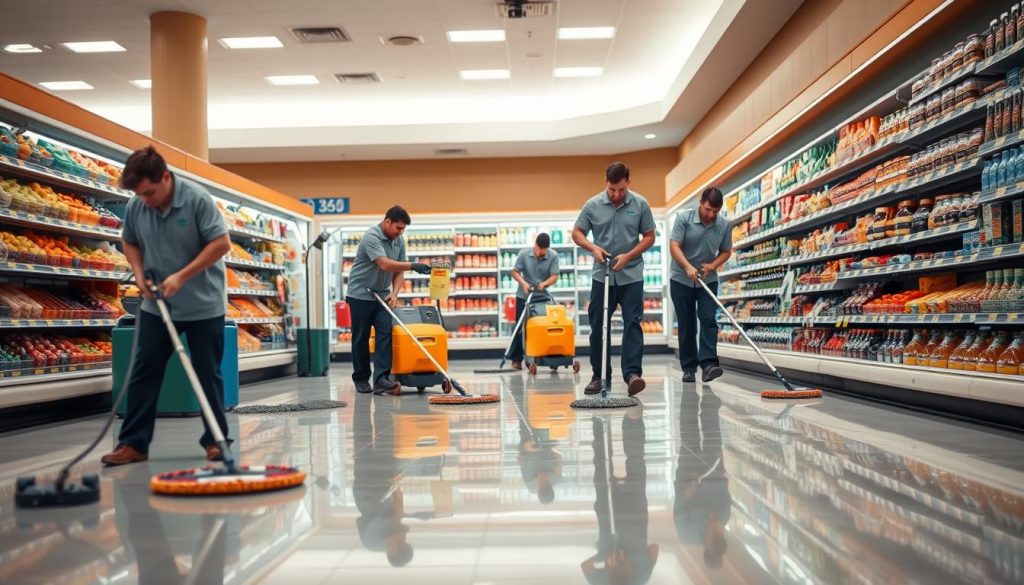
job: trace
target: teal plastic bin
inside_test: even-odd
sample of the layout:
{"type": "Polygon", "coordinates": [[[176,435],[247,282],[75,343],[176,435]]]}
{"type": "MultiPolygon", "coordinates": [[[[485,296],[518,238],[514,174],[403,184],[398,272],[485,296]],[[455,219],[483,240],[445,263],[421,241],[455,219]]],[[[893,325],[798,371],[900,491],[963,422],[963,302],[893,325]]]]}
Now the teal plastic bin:
{"type": "MultiPolygon", "coordinates": [[[[192,390],[178,356],[174,354],[169,361],[160,390],[157,411],[157,416],[168,417],[197,416],[201,414],[201,408],[192,390]]],[[[232,320],[225,320],[225,341],[224,354],[221,366],[224,390],[223,402],[226,410],[234,408],[239,403],[239,380],[237,326],[232,320]]],[[[127,314],[119,320],[112,333],[113,351],[113,383],[112,396],[114,399],[122,387],[129,366],[131,349],[135,331],[135,318],[127,314]]],[[[118,409],[118,414],[123,416],[127,408],[127,396],[118,409]]],[[[187,352],[188,348],[187,336],[181,335],[187,352]]],[[[166,335],[166,330],[158,333],[166,335]]]]}
{"type": "Polygon", "coordinates": [[[327,376],[330,368],[330,355],[329,340],[330,334],[328,329],[312,329],[311,344],[307,343],[310,329],[301,328],[297,330],[297,340],[298,362],[297,368],[299,376],[308,377],[320,377],[327,376]]]}

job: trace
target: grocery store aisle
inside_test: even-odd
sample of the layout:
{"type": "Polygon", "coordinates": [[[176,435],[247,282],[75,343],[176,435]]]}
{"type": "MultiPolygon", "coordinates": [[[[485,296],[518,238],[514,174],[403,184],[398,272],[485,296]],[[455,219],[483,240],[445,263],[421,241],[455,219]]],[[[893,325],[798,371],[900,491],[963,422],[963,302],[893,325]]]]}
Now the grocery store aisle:
{"type": "MultiPolygon", "coordinates": [[[[102,424],[95,419],[3,436],[0,450],[0,582],[237,583],[536,583],[828,583],[861,582],[1007,583],[1024,581],[1024,438],[833,396],[809,403],[763,402],[756,395],[766,380],[734,373],[707,387],[680,384],[680,372],[665,355],[648,358],[643,409],[609,412],[573,412],[567,405],[588,380],[563,374],[471,376],[469,372],[484,362],[456,362],[455,374],[475,392],[500,392],[504,401],[496,405],[433,408],[414,393],[401,398],[353,396],[346,366],[337,366],[331,379],[292,379],[243,388],[243,401],[338,397],[351,402],[347,409],[280,416],[230,416],[245,463],[280,462],[302,466],[310,475],[304,488],[278,494],[218,500],[151,498],[147,478],[157,471],[202,463],[196,419],[161,420],[151,462],[102,471],[103,502],[97,507],[27,514],[12,508],[14,476],[51,471],[102,424]]],[[[83,469],[99,472],[97,451],[83,469]]]]}

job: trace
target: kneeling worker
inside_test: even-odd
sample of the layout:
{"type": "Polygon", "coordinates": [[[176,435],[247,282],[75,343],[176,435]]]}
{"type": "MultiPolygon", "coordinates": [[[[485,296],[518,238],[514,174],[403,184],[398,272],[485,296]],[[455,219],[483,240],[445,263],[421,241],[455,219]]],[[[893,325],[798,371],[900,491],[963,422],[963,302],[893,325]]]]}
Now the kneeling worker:
{"type": "Polygon", "coordinates": [[[390,377],[392,357],[392,318],[367,289],[387,293],[386,301],[391,308],[398,306],[398,295],[404,284],[403,272],[411,270],[424,275],[430,274],[431,268],[426,264],[408,262],[403,234],[411,220],[407,211],[396,205],[388,210],[383,221],[365,232],[359,244],[349,278],[347,301],[351,309],[353,378],[358,393],[400,394],[400,383],[390,377]],[[375,331],[375,349],[373,369],[373,385],[370,384],[370,354],[369,343],[371,326],[375,331]]]}
{"type": "MultiPolygon", "coordinates": [[[[520,250],[510,276],[519,284],[516,294],[516,324],[525,309],[525,302],[531,289],[536,289],[535,299],[549,298],[547,290],[557,281],[560,271],[558,253],[550,249],[550,236],[546,233],[542,233],[537,236],[533,247],[520,250]]],[[[521,333],[513,340],[509,357],[512,361],[512,369],[521,370],[524,357],[524,350],[521,333]]]]}
{"type": "Polygon", "coordinates": [[[706,383],[723,375],[717,355],[717,340],[718,326],[716,321],[717,305],[697,281],[702,278],[711,291],[717,294],[718,280],[716,272],[731,256],[732,244],[732,229],[730,221],[719,214],[723,204],[723,194],[713,186],[703,191],[698,208],[682,211],[677,217],[671,232],[670,250],[673,261],[670,272],[671,282],[671,296],[678,320],[678,336],[680,365],[683,372],[683,382],[694,382],[698,364],[702,370],[702,381],[706,383]],[[699,324],[699,347],[697,341],[699,324]]]}

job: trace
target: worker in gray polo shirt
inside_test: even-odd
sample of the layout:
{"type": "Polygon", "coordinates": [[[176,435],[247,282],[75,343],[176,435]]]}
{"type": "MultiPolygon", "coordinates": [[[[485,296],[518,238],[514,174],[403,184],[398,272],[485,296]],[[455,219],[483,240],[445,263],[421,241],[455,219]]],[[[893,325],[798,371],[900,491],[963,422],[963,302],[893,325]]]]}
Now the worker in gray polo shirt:
{"type": "MultiPolygon", "coordinates": [[[[165,160],[151,147],[133,153],[128,159],[121,178],[122,187],[134,191],[135,195],[128,203],[122,235],[125,252],[144,300],[138,315],[136,334],[139,340],[134,357],[134,366],[127,387],[127,410],[115,451],[101,458],[105,465],[118,465],[147,460],[149,446],[153,438],[158,399],[167,363],[174,350],[155,303],[146,274],[155,273],[177,330],[186,337],[193,366],[222,433],[227,437],[229,432],[223,409],[223,381],[220,368],[224,350],[224,323],[226,304],[224,256],[231,248],[227,227],[210,194],[202,186],[169,172],[165,160]]],[[[204,419],[205,431],[199,441],[210,461],[222,460],[223,455],[204,419]]]]}
{"type": "Polygon", "coordinates": [[[392,318],[367,289],[375,290],[392,308],[398,306],[398,296],[404,284],[403,272],[412,270],[424,275],[430,274],[432,268],[428,264],[408,262],[403,234],[411,219],[407,211],[398,205],[389,208],[382,223],[368,229],[360,241],[349,277],[347,300],[351,310],[353,378],[357,392],[399,395],[401,384],[390,377],[392,357],[392,318]],[[373,361],[373,386],[369,381],[371,377],[369,340],[371,326],[375,333],[375,349],[373,361]]]}
{"type": "Polygon", "coordinates": [[[718,278],[716,272],[731,256],[732,244],[732,230],[730,221],[719,214],[723,203],[723,194],[713,186],[703,191],[698,208],[681,211],[676,218],[671,234],[670,251],[673,261],[670,271],[671,285],[670,291],[678,324],[679,357],[684,382],[695,382],[696,368],[701,366],[703,382],[709,382],[723,375],[717,356],[717,341],[716,302],[696,283],[700,277],[716,295],[718,288],[718,278]],[[699,345],[697,340],[699,323],[699,345]]]}
{"type": "MultiPolygon", "coordinates": [[[[547,291],[558,279],[560,269],[558,253],[550,249],[550,236],[546,233],[540,233],[536,238],[534,247],[522,249],[517,256],[511,276],[519,285],[516,294],[516,324],[525,309],[526,300],[531,290],[536,290],[532,302],[538,302],[551,299],[547,291]]],[[[521,370],[524,357],[523,339],[521,334],[513,339],[509,356],[514,370],[521,370]]]]}
{"type": "Polygon", "coordinates": [[[602,385],[600,373],[607,375],[611,370],[610,356],[603,370],[600,368],[604,295],[604,262],[607,257],[613,262],[609,292],[609,321],[616,308],[621,305],[624,324],[621,361],[622,373],[631,397],[646,388],[642,373],[644,343],[641,325],[643,314],[643,253],[655,243],[655,224],[651,208],[644,197],[629,190],[630,176],[628,167],[619,161],[606,168],[606,190],[587,200],[576,221],[573,232],[573,242],[594,256],[595,261],[588,313],[590,328],[590,360],[593,372],[592,381],[584,388],[587,395],[600,393],[602,385]],[[587,240],[587,234],[593,232],[593,241],[587,240]]]}

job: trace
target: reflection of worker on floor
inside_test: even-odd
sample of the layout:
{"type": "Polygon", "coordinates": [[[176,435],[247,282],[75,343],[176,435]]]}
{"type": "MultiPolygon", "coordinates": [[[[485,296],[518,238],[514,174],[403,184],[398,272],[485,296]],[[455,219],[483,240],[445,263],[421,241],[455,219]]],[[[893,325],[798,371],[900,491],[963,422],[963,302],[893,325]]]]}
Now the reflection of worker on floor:
{"type": "Polygon", "coordinates": [[[622,424],[622,442],[626,457],[625,464],[626,472],[624,480],[608,475],[608,467],[613,455],[609,446],[610,438],[605,435],[611,431],[610,423],[598,417],[594,417],[594,454],[596,499],[595,506],[599,527],[598,553],[580,565],[589,583],[606,583],[614,585],[643,584],[649,581],[660,550],[656,544],[648,544],[648,503],[646,495],[646,465],[644,457],[645,427],[642,417],[627,415],[622,424]]]}
{"type": "Polygon", "coordinates": [[[679,542],[702,545],[705,564],[712,568],[720,567],[727,548],[725,528],[731,513],[731,500],[722,454],[719,411],[722,402],[714,393],[706,388],[700,396],[693,387],[684,385],[680,418],[682,441],[676,474],[674,515],[679,542]]]}
{"type": "MultiPolygon", "coordinates": [[[[518,460],[525,485],[531,493],[536,493],[541,504],[551,504],[555,498],[554,485],[562,478],[562,456],[555,448],[556,443],[550,439],[550,429],[540,429],[532,427],[524,417],[519,416],[519,445],[518,460]]],[[[528,403],[522,378],[514,375],[510,380],[510,392],[519,409],[526,409],[528,403]]]]}
{"type": "Polygon", "coordinates": [[[400,567],[409,563],[413,557],[413,548],[407,541],[408,527],[402,523],[404,508],[403,495],[398,482],[400,471],[399,465],[389,442],[392,436],[392,413],[381,404],[376,405],[371,419],[371,408],[373,401],[366,396],[356,395],[353,421],[354,443],[357,447],[354,457],[354,477],[353,492],[356,505],[361,515],[356,521],[358,531],[363,544],[367,550],[376,552],[385,551],[391,566],[400,567]]]}

